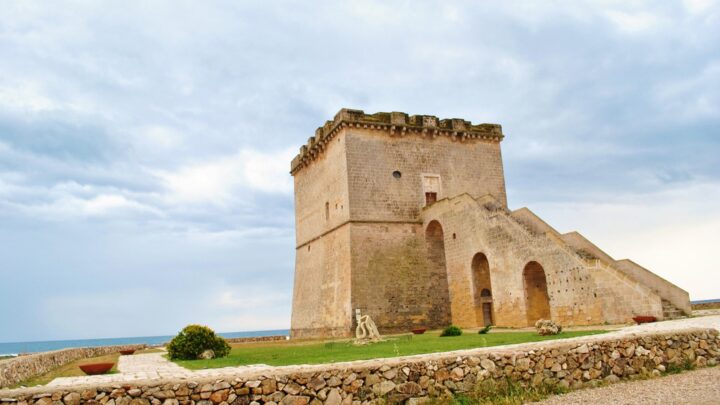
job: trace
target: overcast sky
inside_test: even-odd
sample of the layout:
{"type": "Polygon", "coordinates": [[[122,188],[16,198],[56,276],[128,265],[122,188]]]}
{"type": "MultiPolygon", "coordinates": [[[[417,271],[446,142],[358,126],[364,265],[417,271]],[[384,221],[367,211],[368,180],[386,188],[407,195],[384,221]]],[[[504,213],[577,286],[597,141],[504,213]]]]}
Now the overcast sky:
{"type": "Polygon", "coordinates": [[[190,322],[207,324],[219,331],[289,328],[294,262],[294,228],[290,160],[315,129],[342,107],[454,117],[502,124],[506,138],[502,144],[510,208],[528,207],[562,232],[578,230],[616,258],[630,258],[689,291],[692,299],[720,298],[720,270],[716,266],[720,243],[720,4],[709,0],[655,2],[619,1],[515,2],[439,1],[95,2],[0,2],[0,341],[11,341],[172,334],[190,322]]]}

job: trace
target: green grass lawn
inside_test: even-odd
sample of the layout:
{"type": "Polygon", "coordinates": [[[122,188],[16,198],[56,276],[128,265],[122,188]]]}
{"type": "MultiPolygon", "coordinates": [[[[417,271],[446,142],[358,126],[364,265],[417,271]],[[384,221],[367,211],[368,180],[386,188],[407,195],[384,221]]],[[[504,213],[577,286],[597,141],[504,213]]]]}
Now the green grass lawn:
{"type": "Polygon", "coordinates": [[[384,342],[361,346],[354,346],[351,341],[316,342],[289,342],[246,344],[234,346],[228,357],[209,360],[178,360],[178,364],[189,369],[198,369],[257,364],[264,364],[276,366],[286,365],[327,363],[430,353],[549,340],[597,334],[607,332],[603,330],[590,330],[586,331],[568,331],[555,336],[540,336],[535,332],[492,332],[482,335],[476,333],[468,332],[456,337],[439,337],[439,332],[428,332],[422,335],[388,336],[384,342]]]}

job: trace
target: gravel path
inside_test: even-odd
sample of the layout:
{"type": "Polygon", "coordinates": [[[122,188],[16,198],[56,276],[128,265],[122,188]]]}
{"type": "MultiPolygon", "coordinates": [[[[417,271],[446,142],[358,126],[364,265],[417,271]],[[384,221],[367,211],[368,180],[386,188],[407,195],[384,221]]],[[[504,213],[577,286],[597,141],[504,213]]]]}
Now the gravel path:
{"type": "Polygon", "coordinates": [[[618,383],[600,388],[579,390],[563,395],[554,396],[536,404],[549,405],[560,404],[564,405],[585,404],[615,404],[619,405],[652,404],[671,404],[714,405],[720,404],[720,367],[709,368],[686,372],[679,374],[647,380],[618,383]]]}

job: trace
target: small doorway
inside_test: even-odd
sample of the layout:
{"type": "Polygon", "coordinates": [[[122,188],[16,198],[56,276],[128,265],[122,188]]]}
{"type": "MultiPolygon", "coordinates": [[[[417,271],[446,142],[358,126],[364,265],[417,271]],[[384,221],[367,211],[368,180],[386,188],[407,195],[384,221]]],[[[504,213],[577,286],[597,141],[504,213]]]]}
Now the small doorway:
{"type": "Polygon", "coordinates": [[[476,321],[476,326],[486,326],[494,324],[492,303],[493,303],[490,273],[489,262],[485,254],[481,253],[474,254],[471,266],[472,273],[474,302],[476,321]]]}
{"type": "Polygon", "coordinates": [[[436,202],[437,200],[437,193],[435,192],[426,192],[425,195],[425,203],[426,205],[430,205],[436,202]]]}
{"type": "Polygon", "coordinates": [[[488,326],[494,324],[492,316],[492,300],[491,291],[488,289],[483,289],[481,295],[482,304],[483,322],[483,326],[488,326]]]}

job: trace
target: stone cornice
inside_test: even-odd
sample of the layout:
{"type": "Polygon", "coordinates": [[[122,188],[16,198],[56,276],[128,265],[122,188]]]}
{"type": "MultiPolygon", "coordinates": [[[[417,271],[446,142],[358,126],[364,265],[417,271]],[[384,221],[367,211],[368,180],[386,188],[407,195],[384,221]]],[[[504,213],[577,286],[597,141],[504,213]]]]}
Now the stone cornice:
{"type": "Polygon", "coordinates": [[[309,138],[307,144],[301,147],[298,155],[292,160],[290,173],[294,174],[317,158],[324,150],[328,142],[343,128],[359,128],[386,132],[391,136],[403,136],[411,134],[421,134],[429,137],[446,136],[458,141],[480,140],[492,142],[501,142],[503,137],[501,126],[496,124],[480,124],[474,125],[469,121],[461,119],[442,119],[429,115],[411,115],[401,112],[380,112],[373,114],[365,114],[362,110],[342,109],[337,113],[332,121],[328,121],[316,130],[315,136],[309,138]]]}

